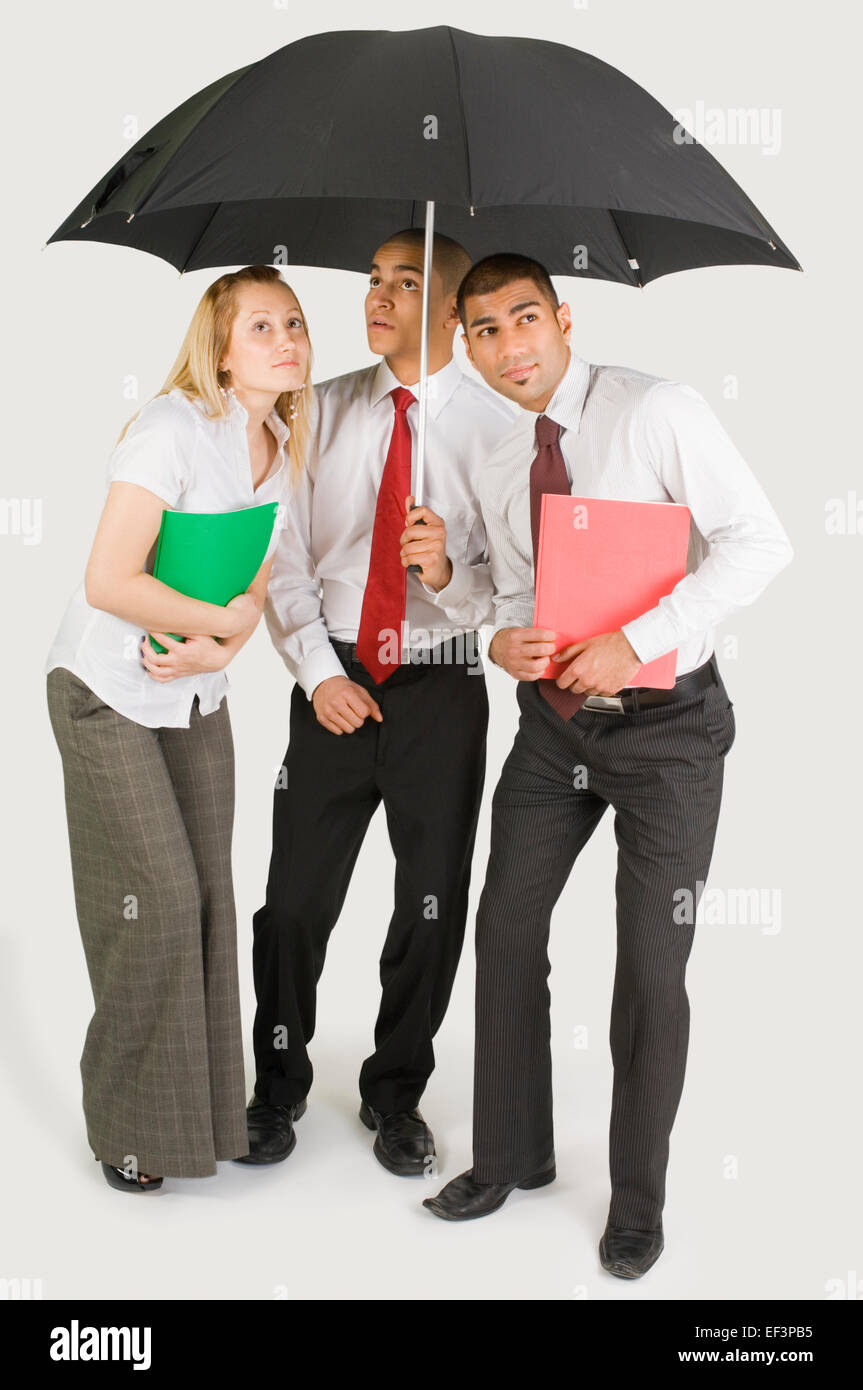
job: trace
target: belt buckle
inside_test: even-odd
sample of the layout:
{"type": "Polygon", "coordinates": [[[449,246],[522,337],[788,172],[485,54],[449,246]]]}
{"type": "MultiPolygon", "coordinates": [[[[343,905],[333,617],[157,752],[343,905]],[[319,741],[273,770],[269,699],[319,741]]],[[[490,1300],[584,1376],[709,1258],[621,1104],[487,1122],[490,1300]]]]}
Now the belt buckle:
{"type": "Polygon", "coordinates": [[[606,697],[602,696],[590,696],[584,703],[584,707],[607,713],[625,713],[621,696],[606,697]]]}

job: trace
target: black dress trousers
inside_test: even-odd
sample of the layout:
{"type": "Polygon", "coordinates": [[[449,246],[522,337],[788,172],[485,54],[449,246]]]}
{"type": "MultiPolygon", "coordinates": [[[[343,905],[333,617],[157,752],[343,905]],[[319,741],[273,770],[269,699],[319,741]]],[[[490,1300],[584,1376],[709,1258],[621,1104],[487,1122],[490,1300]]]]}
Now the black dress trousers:
{"type": "MultiPolygon", "coordinates": [[[[610,1024],[613,1083],[610,1129],[611,1224],[646,1230],[658,1227],[663,1209],[670,1134],[682,1091],[690,1030],[685,971],[694,936],[694,916],[711,859],[720,804],[725,756],[736,737],[733,708],[717,671],[718,683],[682,700],[624,715],[582,708],[565,722],[543,700],[535,683],[519,682],[520,724],[493,796],[490,857],[477,917],[477,956],[473,1171],[479,1182],[505,1182],[534,1173],[553,1152],[548,939],[551,915],[573,865],[609,805],[613,807],[618,856],[616,887],[616,966],[610,1024]]],[[[560,928],[585,934],[596,926],[588,907],[560,928]]]]}
{"type": "MultiPolygon", "coordinates": [[[[425,662],[404,663],[378,686],[355,656],[334,642],[350,679],[366,688],[381,707],[382,724],[369,716],[355,732],[335,736],[318,722],[312,705],[299,685],[293,688],[285,783],[274,791],[273,842],[265,905],[254,916],[253,960],[257,1007],[253,1033],[257,1074],[255,1093],[269,1103],[292,1105],[308,1094],[314,1071],[306,1048],[315,1031],[316,987],[323,969],[328,939],[341,912],[355,863],[372,815],[382,800],[396,863],[393,910],[380,958],[381,1001],[374,1031],[374,1050],[361,1066],[359,1088],[363,1101],[382,1113],[414,1109],[434,1068],[433,1038],[445,1015],[464,938],[473,848],[485,773],[488,700],[476,633],[441,643],[425,662]]],[[[389,896],[389,874],[371,905],[372,914],[383,910],[389,896]]]]}

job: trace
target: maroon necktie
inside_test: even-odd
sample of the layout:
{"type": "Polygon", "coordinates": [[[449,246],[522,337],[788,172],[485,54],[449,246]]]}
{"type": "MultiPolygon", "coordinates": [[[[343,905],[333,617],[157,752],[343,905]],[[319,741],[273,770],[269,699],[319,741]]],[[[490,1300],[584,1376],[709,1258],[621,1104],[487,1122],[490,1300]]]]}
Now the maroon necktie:
{"type": "MultiPolygon", "coordinates": [[[[535,573],[537,556],[542,494],[549,493],[570,495],[571,488],[559,443],[560,425],[542,414],[537,420],[535,432],[537,452],[530,469],[530,497],[531,525],[535,573]]],[[[568,720],[582,705],[587,698],[586,694],[560,689],[553,679],[541,678],[538,682],[540,693],[563,719],[568,720]]]]}
{"type": "Polygon", "coordinates": [[[407,388],[399,387],[391,390],[395,411],[392,433],[377,498],[368,575],[364,594],[355,653],[377,684],[385,681],[401,662],[402,623],[405,615],[406,570],[401,561],[399,538],[405,527],[405,499],[411,490],[411,434],[405,411],[417,399],[407,388]],[[395,637],[396,660],[385,662],[380,659],[382,643],[392,649],[392,633],[395,637]]]}

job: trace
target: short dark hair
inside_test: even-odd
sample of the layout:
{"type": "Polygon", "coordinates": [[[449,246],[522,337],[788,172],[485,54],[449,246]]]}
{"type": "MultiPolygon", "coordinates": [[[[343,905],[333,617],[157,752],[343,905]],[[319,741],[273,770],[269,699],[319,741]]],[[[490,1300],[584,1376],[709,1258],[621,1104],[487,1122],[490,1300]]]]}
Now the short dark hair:
{"type": "Polygon", "coordinates": [[[474,264],[464,277],[457,290],[457,308],[462,327],[467,333],[467,321],[465,301],[468,296],[492,293],[517,280],[530,279],[555,310],[561,305],[549,275],[545,267],[533,259],[518,253],[497,253],[483,258],[474,264]]]}
{"type": "MultiPolygon", "coordinates": [[[[432,240],[432,268],[440,273],[444,295],[455,294],[463,277],[471,264],[470,255],[460,243],[442,233],[434,232],[432,240]]],[[[424,249],[425,235],[425,228],[408,228],[388,236],[381,246],[393,241],[406,241],[420,249],[424,249]]]]}

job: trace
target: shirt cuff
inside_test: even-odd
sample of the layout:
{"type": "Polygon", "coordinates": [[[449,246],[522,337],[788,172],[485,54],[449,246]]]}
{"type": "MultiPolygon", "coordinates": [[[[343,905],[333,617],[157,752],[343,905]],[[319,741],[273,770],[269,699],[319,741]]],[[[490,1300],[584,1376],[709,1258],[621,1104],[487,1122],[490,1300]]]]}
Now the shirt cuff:
{"type": "Polygon", "coordinates": [[[473,581],[472,567],[467,565],[461,561],[452,560],[452,574],[449,583],[438,591],[432,589],[421,581],[422,586],[432,602],[445,609],[459,606],[470,592],[473,581]]]}
{"type": "Polygon", "coordinates": [[[620,628],[642,665],[647,663],[677,648],[680,640],[671,621],[657,608],[648,611],[620,628]]]}
{"type": "Polygon", "coordinates": [[[328,642],[308,655],[299,665],[297,673],[297,680],[310,701],[315,689],[322,681],[337,676],[346,676],[347,674],[332,645],[328,642]]]}

